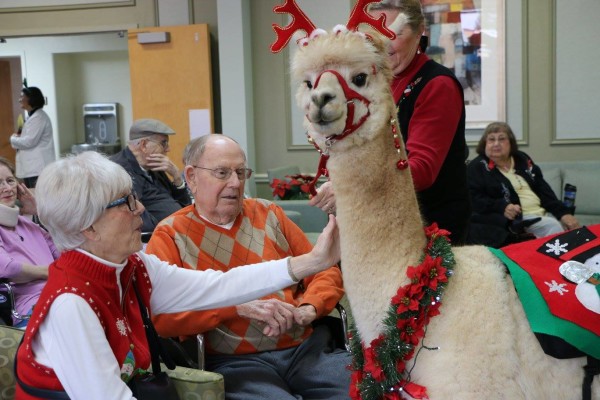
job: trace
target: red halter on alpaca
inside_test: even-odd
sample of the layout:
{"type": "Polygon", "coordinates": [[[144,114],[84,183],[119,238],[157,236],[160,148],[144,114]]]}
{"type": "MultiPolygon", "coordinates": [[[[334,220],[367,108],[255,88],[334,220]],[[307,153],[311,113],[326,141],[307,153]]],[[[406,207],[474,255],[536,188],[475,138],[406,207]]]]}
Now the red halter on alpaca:
{"type": "MultiPolygon", "coordinates": [[[[340,135],[332,135],[328,137],[326,143],[330,145],[337,141],[346,137],[358,129],[367,119],[370,115],[369,107],[370,101],[360,94],[352,89],[340,73],[334,70],[325,70],[317,78],[314,85],[314,89],[317,89],[321,78],[325,73],[330,73],[335,76],[342,87],[345,96],[347,100],[347,115],[344,129],[340,135]],[[355,124],[353,123],[355,111],[355,101],[359,101],[365,104],[367,108],[367,113],[355,124]]],[[[318,194],[315,187],[319,178],[324,175],[328,177],[328,172],[326,168],[326,164],[329,157],[327,149],[324,153],[315,142],[311,141],[321,154],[316,176],[309,185],[309,190],[312,195],[318,194]]]]}
{"type": "Polygon", "coordinates": [[[334,74],[342,87],[347,101],[347,108],[348,110],[344,129],[341,134],[328,137],[330,139],[340,140],[352,133],[362,125],[370,115],[368,108],[370,104],[370,101],[360,94],[349,87],[345,79],[341,75],[340,73],[334,70],[324,70],[319,76],[315,82],[314,89],[317,89],[317,87],[323,74],[328,73],[334,74]],[[367,108],[367,113],[355,124],[353,124],[355,109],[355,101],[359,101],[365,104],[367,108]]]}

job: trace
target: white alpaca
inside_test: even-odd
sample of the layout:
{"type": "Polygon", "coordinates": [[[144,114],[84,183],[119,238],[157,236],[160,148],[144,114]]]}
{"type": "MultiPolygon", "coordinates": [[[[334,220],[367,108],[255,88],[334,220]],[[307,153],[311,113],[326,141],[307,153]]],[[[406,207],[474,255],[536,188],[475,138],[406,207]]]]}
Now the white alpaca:
{"type": "MultiPolygon", "coordinates": [[[[297,101],[306,115],[306,128],[321,150],[330,155],[327,166],[336,197],[337,219],[340,229],[344,283],[357,329],[364,343],[368,344],[381,333],[384,319],[392,298],[399,287],[408,283],[407,266],[419,264],[426,242],[410,171],[397,168],[397,161],[406,158],[405,148],[395,149],[392,126],[399,129],[395,120],[396,108],[389,89],[391,77],[384,40],[372,31],[369,39],[363,33],[337,28],[335,33],[321,31],[302,41],[292,65],[293,74],[299,85],[297,101]],[[343,83],[363,97],[354,100],[354,119],[346,124],[348,92],[343,83]],[[341,133],[353,124],[358,128],[341,140],[341,133]]],[[[421,350],[410,376],[411,381],[426,387],[430,400],[462,399],[513,400],[580,399],[585,359],[558,360],[544,354],[531,330],[510,278],[503,264],[483,246],[467,246],[453,249],[456,260],[454,272],[442,299],[441,315],[434,317],[427,328],[424,344],[439,350],[421,350]]],[[[277,12],[294,12],[295,4],[289,0],[277,12]]],[[[600,384],[596,378],[593,389],[595,398],[600,398],[600,384]]],[[[281,36],[273,50],[278,51],[285,44],[281,36]]],[[[366,7],[363,0],[356,7],[366,7]]],[[[297,14],[295,24],[303,17],[297,14]]],[[[299,28],[310,32],[306,25],[299,28]]]]}

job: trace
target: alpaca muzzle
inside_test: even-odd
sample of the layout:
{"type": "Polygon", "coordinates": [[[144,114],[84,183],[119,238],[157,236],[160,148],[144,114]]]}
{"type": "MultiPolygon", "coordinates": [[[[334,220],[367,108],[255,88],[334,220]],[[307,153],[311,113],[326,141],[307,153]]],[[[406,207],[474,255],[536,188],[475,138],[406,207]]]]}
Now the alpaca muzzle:
{"type": "MultiPolygon", "coordinates": [[[[370,115],[369,107],[370,101],[359,93],[352,89],[338,71],[332,70],[324,70],[318,77],[314,85],[314,90],[317,90],[322,77],[327,73],[333,74],[336,78],[343,91],[346,100],[347,112],[345,125],[343,131],[338,134],[330,135],[327,140],[335,139],[336,140],[341,140],[355,131],[367,120],[370,115]],[[355,106],[357,102],[363,103],[367,111],[356,123],[354,122],[355,116],[355,106]]],[[[321,109],[336,98],[330,91],[323,91],[315,100],[319,101],[321,105],[321,109]]]]}

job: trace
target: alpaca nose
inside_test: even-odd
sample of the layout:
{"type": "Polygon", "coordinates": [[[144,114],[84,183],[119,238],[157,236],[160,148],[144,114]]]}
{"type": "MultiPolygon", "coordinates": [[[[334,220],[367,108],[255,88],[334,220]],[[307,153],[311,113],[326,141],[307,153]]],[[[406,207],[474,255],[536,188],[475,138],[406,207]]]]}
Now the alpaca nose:
{"type": "Polygon", "coordinates": [[[328,92],[321,92],[319,93],[314,93],[311,97],[312,101],[318,108],[322,108],[337,97],[333,94],[328,92]]]}

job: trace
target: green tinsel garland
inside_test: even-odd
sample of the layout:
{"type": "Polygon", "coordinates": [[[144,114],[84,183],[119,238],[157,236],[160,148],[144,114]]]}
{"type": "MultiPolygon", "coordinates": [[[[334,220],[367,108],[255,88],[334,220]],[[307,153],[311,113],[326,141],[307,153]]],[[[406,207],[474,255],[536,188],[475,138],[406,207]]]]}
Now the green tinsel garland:
{"type": "MultiPolygon", "coordinates": [[[[398,314],[399,304],[391,304],[383,323],[385,327],[382,335],[371,343],[377,359],[378,365],[385,376],[379,381],[370,373],[365,371],[365,354],[361,338],[353,323],[351,327],[351,349],[353,356],[352,370],[354,371],[353,386],[351,390],[351,397],[355,399],[370,400],[390,399],[401,399],[400,392],[404,390],[403,386],[410,383],[410,378],[407,373],[403,363],[413,357],[416,352],[414,344],[402,340],[398,322],[405,322],[415,318],[421,318],[429,313],[433,304],[439,307],[443,292],[448,283],[448,279],[437,283],[435,290],[426,285],[422,287],[422,297],[418,302],[418,309],[405,311],[398,314]]],[[[425,262],[427,254],[433,259],[441,258],[441,267],[445,268],[446,279],[452,275],[455,262],[454,256],[447,237],[448,232],[437,228],[435,224],[426,229],[429,241],[424,255],[421,260],[421,266],[425,262]]],[[[404,289],[418,283],[413,280],[404,289]]],[[[436,275],[433,267],[429,275],[436,275]]],[[[427,322],[429,317],[425,317],[427,322]]]]}

